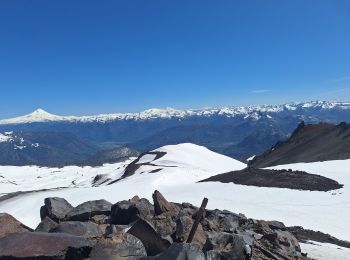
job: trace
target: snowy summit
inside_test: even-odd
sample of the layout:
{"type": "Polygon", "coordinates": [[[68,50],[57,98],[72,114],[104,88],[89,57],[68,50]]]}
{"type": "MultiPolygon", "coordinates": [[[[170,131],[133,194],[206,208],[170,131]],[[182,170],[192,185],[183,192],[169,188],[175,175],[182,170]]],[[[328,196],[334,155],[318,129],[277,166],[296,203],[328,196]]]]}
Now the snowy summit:
{"type": "Polygon", "coordinates": [[[239,117],[257,119],[261,118],[263,115],[268,118],[272,118],[273,114],[278,113],[292,111],[302,111],[315,109],[318,110],[324,110],[337,109],[341,110],[350,109],[350,102],[310,101],[312,102],[306,102],[292,103],[277,105],[255,105],[257,106],[235,107],[209,108],[196,110],[192,109],[185,110],[181,110],[170,108],[163,109],[153,108],[137,113],[122,113],[104,114],[88,116],[60,116],[49,113],[40,108],[29,114],[13,118],[0,120],[0,125],[13,124],[21,124],[41,122],[55,122],[59,121],[74,122],[106,122],[116,120],[140,120],[157,119],[184,118],[194,116],[200,116],[207,117],[214,116],[239,117]]]}

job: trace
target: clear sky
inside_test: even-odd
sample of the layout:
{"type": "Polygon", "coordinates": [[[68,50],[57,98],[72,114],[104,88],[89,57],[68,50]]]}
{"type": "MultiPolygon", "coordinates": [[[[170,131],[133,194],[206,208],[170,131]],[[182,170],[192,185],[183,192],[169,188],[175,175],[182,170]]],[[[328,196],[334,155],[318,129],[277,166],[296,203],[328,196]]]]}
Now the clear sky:
{"type": "Polygon", "coordinates": [[[69,0],[50,1],[44,0],[2,0],[0,6],[0,117],[5,118],[30,112],[39,107],[56,114],[92,114],[110,112],[134,112],[153,107],[196,108],[212,106],[240,105],[310,100],[350,100],[350,0],[292,0],[288,1],[274,0],[209,1],[205,0],[115,0],[111,1],[69,0]]]}

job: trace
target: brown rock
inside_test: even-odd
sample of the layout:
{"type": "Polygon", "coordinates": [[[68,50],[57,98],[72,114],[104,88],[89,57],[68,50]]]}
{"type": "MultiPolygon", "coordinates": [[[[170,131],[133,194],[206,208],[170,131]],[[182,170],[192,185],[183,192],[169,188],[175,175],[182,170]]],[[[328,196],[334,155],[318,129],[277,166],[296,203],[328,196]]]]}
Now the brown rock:
{"type": "Polygon", "coordinates": [[[0,238],[12,233],[20,233],[25,232],[32,231],[31,229],[20,222],[12,216],[6,213],[0,213],[0,238]]]}
{"type": "Polygon", "coordinates": [[[10,234],[0,239],[0,259],[56,259],[54,260],[63,259],[83,259],[88,257],[92,247],[95,243],[80,237],[64,234],[60,234],[37,232],[27,232],[21,233],[10,234]]]}
{"type": "Polygon", "coordinates": [[[159,215],[168,212],[172,215],[175,216],[177,215],[179,211],[179,207],[173,203],[168,202],[160,192],[156,190],[153,194],[152,197],[153,197],[154,205],[155,215],[159,215]]]}

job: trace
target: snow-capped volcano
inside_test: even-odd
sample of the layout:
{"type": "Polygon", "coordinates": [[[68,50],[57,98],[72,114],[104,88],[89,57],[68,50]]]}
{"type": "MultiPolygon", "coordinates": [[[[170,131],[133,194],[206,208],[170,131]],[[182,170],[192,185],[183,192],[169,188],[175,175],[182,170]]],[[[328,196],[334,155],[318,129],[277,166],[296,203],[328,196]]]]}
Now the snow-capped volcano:
{"type": "Polygon", "coordinates": [[[232,107],[210,108],[196,110],[192,109],[185,110],[181,110],[170,108],[163,109],[153,108],[137,113],[122,113],[104,114],[88,116],[62,116],[51,114],[39,108],[30,114],[9,119],[0,120],[0,125],[15,124],[24,124],[29,123],[57,121],[78,122],[106,122],[116,120],[143,120],[159,118],[159,119],[180,118],[178,119],[195,116],[204,117],[216,116],[233,117],[237,117],[241,116],[245,119],[249,118],[257,120],[262,117],[272,118],[273,114],[294,111],[302,111],[315,109],[318,110],[325,110],[336,109],[345,110],[350,109],[350,102],[310,101],[312,102],[306,102],[292,103],[277,105],[262,105],[241,107],[232,107]]]}
{"type": "Polygon", "coordinates": [[[40,108],[38,108],[38,109],[31,113],[26,115],[13,118],[9,119],[0,120],[0,124],[19,124],[30,123],[41,122],[56,121],[60,121],[65,120],[65,117],[54,115],[47,112],[40,108]]]}

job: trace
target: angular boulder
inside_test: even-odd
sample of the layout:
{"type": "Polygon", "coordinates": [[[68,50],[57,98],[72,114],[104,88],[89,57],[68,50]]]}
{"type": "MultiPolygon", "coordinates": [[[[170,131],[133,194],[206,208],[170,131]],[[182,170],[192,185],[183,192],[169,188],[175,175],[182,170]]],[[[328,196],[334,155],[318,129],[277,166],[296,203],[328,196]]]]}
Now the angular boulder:
{"type": "Polygon", "coordinates": [[[65,220],[72,221],[88,221],[93,217],[97,215],[104,215],[109,216],[111,211],[112,203],[109,202],[105,200],[93,200],[95,201],[91,201],[85,202],[72,209],[66,214],[65,219],[65,220]]]}
{"type": "Polygon", "coordinates": [[[140,199],[134,198],[128,201],[125,200],[117,203],[112,206],[110,220],[112,224],[123,225],[127,225],[139,219],[150,219],[153,214],[153,205],[146,199],[140,199]]]}
{"type": "Polygon", "coordinates": [[[249,257],[249,252],[250,246],[245,243],[243,236],[239,235],[222,232],[211,232],[208,234],[208,238],[203,248],[203,251],[206,252],[209,259],[241,259],[243,260],[249,257]]]}
{"type": "Polygon", "coordinates": [[[167,213],[175,217],[179,212],[180,208],[175,204],[167,201],[164,197],[160,192],[156,190],[152,195],[154,206],[155,215],[159,215],[165,213],[167,213]]]}
{"type": "Polygon", "coordinates": [[[169,241],[164,239],[157,233],[152,225],[148,222],[144,220],[140,219],[126,232],[136,237],[141,240],[147,252],[147,255],[152,256],[156,255],[162,252],[167,249],[170,245],[169,241]]]}
{"type": "Polygon", "coordinates": [[[32,231],[31,229],[23,224],[12,216],[6,213],[0,213],[0,238],[12,233],[20,233],[25,232],[32,231]]]}
{"type": "Polygon", "coordinates": [[[93,248],[90,255],[90,260],[97,260],[101,259],[108,260],[121,259],[136,260],[147,256],[146,250],[143,244],[139,239],[134,236],[127,233],[122,235],[119,239],[108,239],[100,240],[93,248]]]}
{"type": "Polygon", "coordinates": [[[45,198],[44,202],[44,206],[42,206],[40,210],[40,216],[42,221],[46,216],[47,216],[53,220],[57,222],[58,222],[64,218],[68,212],[70,212],[73,208],[73,206],[68,202],[65,199],[57,197],[52,197],[50,198],[45,198]]]}
{"type": "Polygon", "coordinates": [[[57,223],[48,217],[46,216],[39,224],[35,230],[37,232],[48,232],[56,227],[57,227],[58,223],[57,223]]]}
{"type": "Polygon", "coordinates": [[[104,233],[100,227],[96,224],[92,222],[84,222],[72,221],[68,221],[66,222],[61,222],[54,228],[49,231],[52,233],[64,233],[82,237],[87,238],[101,237],[104,233]]]}
{"type": "Polygon", "coordinates": [[[0,259],[53,259],[57,260],[64,259],[83,259],[89,256],[90,251],[94,244],[95,243],[84,238],[65,234],[58,234],[38,232],[26,232],[24,233],[18,233],[10,234],[0,239],[0,259]]]}

